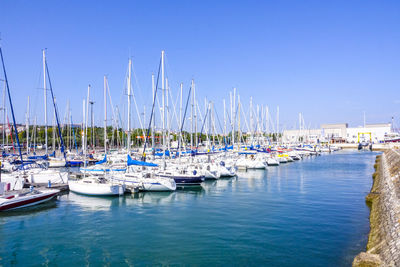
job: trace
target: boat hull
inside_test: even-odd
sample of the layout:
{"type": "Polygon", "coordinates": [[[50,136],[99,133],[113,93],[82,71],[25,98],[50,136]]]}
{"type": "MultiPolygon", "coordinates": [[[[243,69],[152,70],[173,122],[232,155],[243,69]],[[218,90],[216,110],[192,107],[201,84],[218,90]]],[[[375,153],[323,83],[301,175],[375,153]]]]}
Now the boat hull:
{"type": "Polygon", "coordinates": [[[201,184],[204,180],[204,177],[200,176],[196,177],[186,176],[175,176],[159,175],[159,177],[169,178],[173,178],[175,182],[177,187],[187,187],[192,186],[190,187],[197,186],[201,186],[201,184]]]}
{"type": "Polygon", "coordinates": [[[144,178],[127,175],[123,178],[113,178],[123,184],[130,185],[131,185],[135,188],[137,188],[141,191],[151,191],[155,192],[170,191],[175,191],[177,186],[174,180],[166,178],[160,177],[144,178]]]}
{"type": "Polygon", "coordinates": [[[79,181],[74,181],[70,180],[68,183],[69,187],[69,190],[75,193],[86,195],[95,196],[106,196],[117,195],[121,194],[121,188],[120,190],[121,185],[117,184],[111,185],[107,183],[103,184],[99,183],[87,184],[85,184],[79,181]]]}
{"type": "Polygon", "coordinates": [[[7,199],[1,203],[0,204],[0,211],[14,210],[15,209],[23,208],[39,204],[50,200],[56,196],[59,192],[59,190],[50,190],[39,194],[33,195],[21,196],[9,199],[7,199]]]}

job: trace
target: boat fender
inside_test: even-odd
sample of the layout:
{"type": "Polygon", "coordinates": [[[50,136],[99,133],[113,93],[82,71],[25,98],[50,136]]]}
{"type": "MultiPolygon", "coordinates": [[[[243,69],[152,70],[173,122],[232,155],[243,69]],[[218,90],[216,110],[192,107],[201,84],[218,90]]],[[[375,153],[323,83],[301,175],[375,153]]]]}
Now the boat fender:
{"type": "Polygon", "coordinates": [[[195,170],[193,170],[193,175],[196,175],[197,173],[197,171],[195,170]]]}

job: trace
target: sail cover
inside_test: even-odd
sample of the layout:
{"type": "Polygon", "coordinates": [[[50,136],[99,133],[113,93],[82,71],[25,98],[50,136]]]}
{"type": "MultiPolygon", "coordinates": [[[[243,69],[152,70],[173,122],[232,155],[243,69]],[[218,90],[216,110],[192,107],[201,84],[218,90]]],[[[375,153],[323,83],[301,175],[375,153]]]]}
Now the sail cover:
{"type": "Polygon", "coordinates": [[[129,166],[133,165],[144,166],[153,167],[157,167],[158,165],[153,163],[142,161],[134,160],[129,156],[131,155],[127,155],[127,165],[129,166]]]}

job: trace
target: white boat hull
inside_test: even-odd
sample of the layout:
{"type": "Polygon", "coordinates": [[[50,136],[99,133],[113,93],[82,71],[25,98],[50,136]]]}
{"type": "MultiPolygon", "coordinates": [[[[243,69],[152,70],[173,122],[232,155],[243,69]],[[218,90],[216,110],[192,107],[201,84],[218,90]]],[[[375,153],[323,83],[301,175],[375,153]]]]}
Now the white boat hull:
{"type": "Polygon", "coordinates": [[[153,191],[157,192],[164,191],[175,191],[176,189],[176,184],[174,179],[170,178],[153,177],[147,178],[137,177],[133,175],[128,175],[118,178],[114,178],[121,183],[128,185],[132,185],[133,187],[137,187],[142,191],[153,191]]]}
{"type": "Polygon", "coordinates": [[[39,191],[27,192],[23,194],[19,194],[4,196],[0,198],[0,211],[12,210],[16,209],[23,208],[39,204],[50,200],[56,196],[60,191],[56,189],[46,189],[39,191]]]}
{"type": "Polygon", "coordinates": [[[81,194],[95,196],[103,196],[118,195],[122,193],[123,194],[125,189],[122,185],[118,184],[102,183],[86,183],[82,181],[76,180],[78,181],[72,180],[71,179],[68,183],[70,191],[81,194]]]}

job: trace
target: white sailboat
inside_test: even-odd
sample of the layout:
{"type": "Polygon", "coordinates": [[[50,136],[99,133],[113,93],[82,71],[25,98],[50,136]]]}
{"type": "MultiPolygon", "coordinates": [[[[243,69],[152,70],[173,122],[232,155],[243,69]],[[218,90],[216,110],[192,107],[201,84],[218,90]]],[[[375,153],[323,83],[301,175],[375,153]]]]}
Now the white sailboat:
{"type": "Polygon", "coordinates": [[[70,191],[77,193],[86,195],[99,196],[123,195],[125,191],[125,185],[120,184],[116,181],[114,182],[111,178],[111,181],[103,176],[88,175],[83,178],[75,180],[71,179],[68,182],[69,187],[70,191]]]}
{"type": "MultiPolygon", "coordinates": [[[[10,210],[20,208],[26,207],[38,204],[49,200],[56,196],[59,192],[59,190],[53,189],[45,189],[37,190],[32,187],[28,190],[24,189],[18,190],[5,191],[6,183],[1,183],[1,175],[0,178],[0,211],[10,210]]],[[[23,160],[20,143],[19,144],[18,129],[16,126],[16,122],[8,83],[2,51],[0,46],[0,53],[7,90],[13,120],[13,124],[15,132],[16,139],[18,146],[19,155],[21,163],[23,165],[23,160]]]]}

